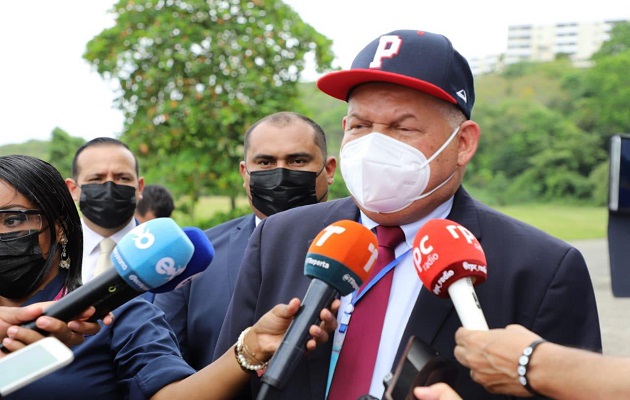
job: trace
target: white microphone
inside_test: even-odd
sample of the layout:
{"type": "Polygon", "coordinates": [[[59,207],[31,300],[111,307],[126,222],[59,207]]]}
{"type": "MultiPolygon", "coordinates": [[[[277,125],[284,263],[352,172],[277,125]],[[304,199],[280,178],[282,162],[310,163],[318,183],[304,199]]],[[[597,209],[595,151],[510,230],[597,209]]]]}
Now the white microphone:
{"type": "Polygon", "coordinates": [[[468,329],[481,330],[488,330],[488,326],[473,286],[483,282],[487,276],[487,264],[485,255],[478,241],[470,231],[461,225],[453,221],[445,219],[434,219],[427,222],[417,233],[414,239],[412,251],[414,267],[425,287],[436,295],[445,298],[450,297],[463,326],[468,329]]]}

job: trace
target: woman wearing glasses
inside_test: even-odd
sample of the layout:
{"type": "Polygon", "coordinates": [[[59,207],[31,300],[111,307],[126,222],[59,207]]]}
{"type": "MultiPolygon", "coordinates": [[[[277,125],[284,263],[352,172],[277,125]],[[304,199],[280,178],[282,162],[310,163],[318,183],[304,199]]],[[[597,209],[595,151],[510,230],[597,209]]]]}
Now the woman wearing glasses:
{"type": "MultiPolygon", "coordinates": [[[[175,337],[158,308],[138,297],[113,311],[115,317],[111,325],[102,325],[97,334],[86,336],[83,343],[73,347],[75,358],[71,364],[9,395],[6,399],[29,399],[40,398],[69,400],[90,398],[105,399],[121,399],[226,398],[233,394],[252,376],[243,366],[250,367],[255,370],[273,354],[300,305],[296,298],[287,305],[278,305],[254,325],[243,338],[236,352],[233,347],[219,360],[197,373],[181,357],[175,337]]],[[[80,286],[82,241],[81,224],[77,210],[63,179],[56,169],[49,164],[33,157],[13,155],[0,157],[0,306],[24,306],[37,302],[56,300],[80,286]]],[[[334,329],[336,322],[330,310],[323,310],[321,316],[324,322],[321,326],[312,326],[310,332],[313,336],[306,348],[313,350],[316,344],[328,340],[327,331],[334,329]]],[[[24,343],[7,343],[7,348],[14,350],[24,343]]]]}
{"type": "MultiPolygon", "coordinates": [[[[58,274],[59,264],[65,270],[61,275],[63,292],[56,293],[54,299],[80,286],[80,268],[82,247],[81,222],[70,212],[62,218],[58,210],[70,210],[74,208],[72,200],[64,196],[53,196],[60,188],[54,185],[44,169],[30,183],[39,186],[33,190],[20,182],[25,179],[31,179],[28,174],[21,176],[20,163],[13,165],[14,157],[3,157],[3,170],[0,187],[0,268],[0,338],[5,338],[2,343],[6,350],[14,351],[24,346],[21,341],[29,343],[42,337],[38,332],[24,329],[17,332],[9,331],[17,340],[7,337],[7,329],[13,324],[32,320],[41,313],[41,307],[32,307],[19,310],[1,307],[25,305],[31,294],[44,287],[58,274]],[[27,197],[39,199],[39,205],[35,206],[27,197]],[[73,268],[69,268],[71,259],[79,261],[73,268]],[[43,221],[57,221],[51,225],[46,222],[45,227],[43,221]],[[51,194],[43,197],[44,192],[51,194]],[[67,238],[74,238],[70,242],[67,238]]],[[[42,317],[37,322],[38,327],[55,335],[67,345],[76,345],[84,341],[84,334],[94,334],[100,329],[97,324],[72,320],[68,325],[52,318],[42,317]]],[[[92,313],[84,315],[84,320],[92,313]]]]}

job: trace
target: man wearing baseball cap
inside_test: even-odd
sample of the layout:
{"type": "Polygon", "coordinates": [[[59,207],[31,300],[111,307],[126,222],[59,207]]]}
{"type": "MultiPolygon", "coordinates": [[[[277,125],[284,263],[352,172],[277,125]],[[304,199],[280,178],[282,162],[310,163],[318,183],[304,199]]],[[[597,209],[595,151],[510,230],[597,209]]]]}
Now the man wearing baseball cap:
{"type": "MultiPolygon", "coordinates": [[[[414,268],[411,249],[416,233],[430,219],[445,218],[460,224],[466,235],[473,235],[482,246],[487,262],[487,280],[476,288],[470,302],[479,302],[489,328],[518,323],[557,343],[601,352],[601,336],[593,288],[583,256],[572,246],[483,205],[471,197],[462,186],[466,166],[474,155],[480,138],[480,126],[470,119],[475,98],[473,77],[468,64],[445,36],[417,30],[398,30],[377,37],[357,55],[350,69],[326,74],[316,83],[321,91],[348,103],[347,113],[342,122],[344,134],[340,155],[341,172],[352,197],[291,210],[263,220],[251,237],[215,354],[220,355],[237,340],[239,333],[276,304],[297,296],[302,299],[311,281],[303,275],[305,256],[313,238],[326,226],[343,219],[356,220],[376,233],[379,242],[378,257],[366,281],[356,293],[343,297],[338,317],[339,327],[331,341],[301,359],[285,385],[272,398],[353,400],[365,395],[383,398],[385,376],[396,368],[412,335],[418,338],[445,359],[454,361],[455,332],[462,324],[451,300],[439,298],[423,286],[414,268]]],[[[468,370],[456,363],[458,374],[448,382],[467,400],[502,398],[491,394],[471,379],[468,370]]],[[[253,380],[250,395],[256,396],[261,381],[253,380]]],[[[517,358],[520,354],[505,354],[517,358]]]]}

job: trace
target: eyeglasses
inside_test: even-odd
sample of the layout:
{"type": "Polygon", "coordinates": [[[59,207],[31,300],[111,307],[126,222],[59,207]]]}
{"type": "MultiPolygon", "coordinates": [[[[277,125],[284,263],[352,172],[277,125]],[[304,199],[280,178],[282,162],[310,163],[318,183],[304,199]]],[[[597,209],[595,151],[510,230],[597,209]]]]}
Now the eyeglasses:
{"type": "Polygon", "coordinates": [[[0,241],[9,241],[17,239],[39,231],[42,227],[42,221],[41,210],[0,210],[0,241]]]}

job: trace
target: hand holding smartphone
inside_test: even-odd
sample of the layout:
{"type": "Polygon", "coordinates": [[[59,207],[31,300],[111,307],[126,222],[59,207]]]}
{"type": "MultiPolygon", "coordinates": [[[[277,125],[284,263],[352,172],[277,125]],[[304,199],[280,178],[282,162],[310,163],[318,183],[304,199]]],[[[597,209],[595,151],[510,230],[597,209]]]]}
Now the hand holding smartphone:
{"type": "Polygon", "coordinates": [[[385,377],[384,384],[386,388],[383,399],[388,400],[410,400],[415,399],[412,392],[415,386],[428,386],[434,383],[441,382],[445,382],[454,388],[459,372],[455,362],[442,356],[419,338],[412,336],[409,341],[403,354],[394,372],[385,377]]]}
{"type": "Polygon", "coordinates": [[[74,358],[72,351],[55,337],[46,337],[6,356],[0,359],[0,396],[5,396],[35,381],[40,378],[61,368],[71,363],[74,358]]]}

